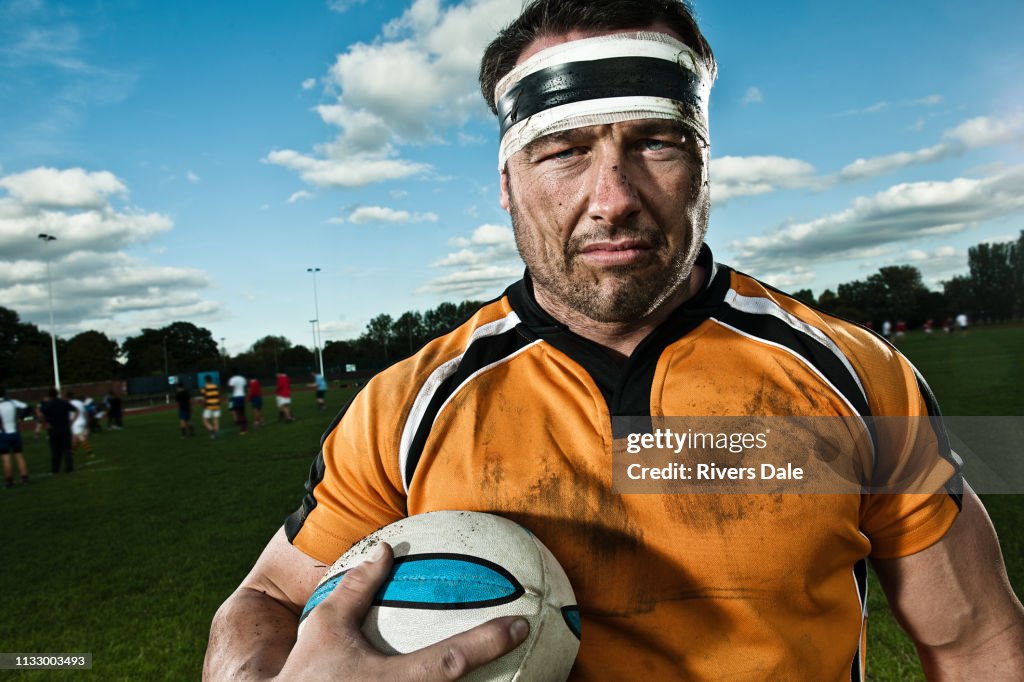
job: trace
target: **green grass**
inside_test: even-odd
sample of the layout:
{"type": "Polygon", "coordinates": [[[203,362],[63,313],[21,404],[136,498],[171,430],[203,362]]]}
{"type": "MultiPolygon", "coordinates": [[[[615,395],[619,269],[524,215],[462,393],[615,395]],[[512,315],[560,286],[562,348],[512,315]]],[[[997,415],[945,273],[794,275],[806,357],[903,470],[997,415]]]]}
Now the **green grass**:
{"type": "MultiPolygon", "coordinates": [[[[926,379],[946,415],[977,416],[1024,415],[1024,326],[978,328],[962,335],[912,333],[897,341],[897,345],[911,360],[926,379]]],[[[868,679],[890,682],[924,680],[913,645],[895,622],[876,576],[872,570],[869,585],[869,610],[868,679]]],[[[983,495],[982,499],[997,530],[1011,581],[1019,598],[1024,592],[1024,495],[983,495]]]]}
{"type": "MultiPolygon", "coordinates": [[[[334,389],[329,410],[315,411],[311,392],[295,394],[297,421],[289,425],[272,422],[243,438],[228,423],[221,438],[213,442],[201,434],[181,441],[174,410],[128,416],[125,431],[99,433],[92,439],[97,455],[72,475],[47,476],[49,457],[45,441],[26,437],[26,452],[34,484],[0,492],[0,652],[92,652],[92,671],[7,673],[18,679],[186,680],[198,678],[212,614],[250,568],[267,540],[299,502],[307,472],[322,433],[348,395],[334,389]]],[[[947,414],[1024,414],[1024,327],[975,329],[963,337],[910,335],[899,343],[931,383],[947,414]]],[[[923,680],[913,648],[891,618],[879,585],[872,575],[869,605],[869,677],[873,680],[923,680]]],[[[1020,595],[1024,582],[1024,496],[987,496],[985,500],[999,533],[1013,583],[1020,595]]]]}
{"type": "Polygon", "coordinates": [[[296,421],[290,425],[272,422],[242,438],[229,422],[218,440],[207,439],[199,422],[195,438],[179,438],[176,410],[127,416],[124,430],[93,435],[95,459],[84,461],[73,475],[47,476],[50,461],[45,439],[26,438],[26,457],[34,482],[0,492],[0,596],[0,652],[92,652],[92,672],[21,671],[17,679],[62,679],[68,676],[101,679],[198,679],[212,614],[251,567],[266,541],[296,507],[321,434],[347,396],[334,389],[331,411],[315,411],[311,393],[295,394],[296,421]]]}

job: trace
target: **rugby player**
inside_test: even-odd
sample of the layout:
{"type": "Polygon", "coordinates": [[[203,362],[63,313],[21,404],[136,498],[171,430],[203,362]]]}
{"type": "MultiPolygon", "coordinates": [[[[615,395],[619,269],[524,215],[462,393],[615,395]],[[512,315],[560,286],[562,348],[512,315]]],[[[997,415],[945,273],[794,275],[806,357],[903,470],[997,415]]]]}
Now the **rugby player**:
{"type": "Polygon", "coordinates": [[[908,361],[874,334],[801,303],[715,261],[704,241],[710,206],[708,95],[717,70],[713,55],[687,7],[673,0],[538,0],[492,42],[481,64],[481,90],[500,120],[500,200],[509,213],[527,275],[457,328],[374,378],[352,401],[327,434],[306,485],[308,494],[213,620],[205,671],[210,678],[450,680],[514,648],[526,634],[523,620],[502,618],[407,656],[385,657],[372,650],[359,633],[362,618],[391,564],[390,548],[351,572],[311,616],[296,642],[297,617],[326,567],[362,536],[403,516],[444,508],[493,512],[517,520],[541,538],[566,568],[581,607],[583,639],[572,677],[585,680],[746,679],[864,679],[867,560],[872,560],[894,611],[917,647],[925,672],[934,679],[1021,680],[1024,664],[1024,611],[1010,588],[993,528],[977,496],[960,479],[956,460],[937,431],[889,425],[877,433],[878,458],[889,464],[929,451],[946,464],[945,484],[929,495],[619,495],[612,488],[612,418],[617,415],[928,416],[938,407],[908,361]]]}

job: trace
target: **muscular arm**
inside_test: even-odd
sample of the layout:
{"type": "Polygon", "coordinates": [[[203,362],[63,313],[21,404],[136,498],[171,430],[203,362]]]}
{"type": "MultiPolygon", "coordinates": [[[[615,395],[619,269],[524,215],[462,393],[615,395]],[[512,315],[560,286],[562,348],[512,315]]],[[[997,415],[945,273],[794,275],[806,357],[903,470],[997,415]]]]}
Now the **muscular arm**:
{"type": "Polygon", "coordinates": [[[903,558],[873,561],[876,571],[897,619],[914,642],[928,680],[1024,680],[1024,609],[1010,586],[994,529],[979,497],[965,485],[962,512],[944,539],[925,550],[903,558]]]}
{"type": "Polygon", "coordinates": [[[326,568],[324,564],[314,560],[288,543],[283,527],[272,538],[248,576],[218,610],[213,620],[204,667],[204,679],[256,680],[272,678],[281,670],[295,642],[299,616],[306,602],[326,568]]]}

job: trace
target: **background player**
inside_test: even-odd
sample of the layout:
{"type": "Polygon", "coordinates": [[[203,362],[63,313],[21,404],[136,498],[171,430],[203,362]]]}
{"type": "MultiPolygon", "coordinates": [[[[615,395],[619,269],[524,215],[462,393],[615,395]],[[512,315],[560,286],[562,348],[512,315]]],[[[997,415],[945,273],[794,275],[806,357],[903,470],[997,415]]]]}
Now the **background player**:
{"type": "Polygon", "coordinates": [[[2,455],[5,487],[11,488],[13,484],[13,475],[11,458],[12,454],[17,463],[22,483],[29,484],[28,470],[23,455],[22,439],[18,428],[18,411],[28,409],[28,405],[18,400],[7,398],[5,387],[0,386],[0,455],[2,455]]]}

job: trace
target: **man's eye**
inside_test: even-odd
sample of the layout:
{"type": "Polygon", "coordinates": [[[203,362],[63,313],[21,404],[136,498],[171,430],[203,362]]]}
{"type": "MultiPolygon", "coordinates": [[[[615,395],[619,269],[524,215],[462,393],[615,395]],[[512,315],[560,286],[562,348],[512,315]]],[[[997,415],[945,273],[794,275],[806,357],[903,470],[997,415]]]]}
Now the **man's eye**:
{"type": "Polygon", "coordinates": [[[554,153],[549,155],[548,158],[556,160],[567,160],[571,158],[575,155],[576,151],[574,148],[569,148],[554,153]]]}
{"type": "Polygon", "coordinates": [[[642,148],[647,151],[659,151],[667,149],[673,146],[672,144],[663,140],[655,139],[647,139],[642,142],[642,148]]]}

